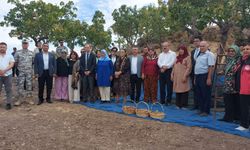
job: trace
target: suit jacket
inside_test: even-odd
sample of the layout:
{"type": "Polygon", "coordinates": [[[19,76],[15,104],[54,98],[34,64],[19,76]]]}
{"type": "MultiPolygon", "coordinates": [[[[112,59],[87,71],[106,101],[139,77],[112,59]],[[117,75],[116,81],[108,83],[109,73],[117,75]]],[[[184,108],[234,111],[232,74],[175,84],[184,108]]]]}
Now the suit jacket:
{"type": "Polygon", "coordinates": [[[90,52],[87,62],[87,67],[85,64],[85,58],[86,52],[83,52],[85,53],[81,56],[80,61],[80,73],[83,77],[85,75],[84,72],[85,71],[90,71],[90,75],[95,75],[96,63],[96,55],[92,52],[90,52]]]}
{"type": "MultiPolygon", "coordinates": [[[[35,55],[34,64],[34,73],[39,75],[39,77],[42,76],[44,69],[43,53],[38,53],[35,55]]],[[[52,53],[48,52],[49,58],[49,75],[52,76],[54,75],[52,74],[56,74],[56,61],[55,57],[52,53]]]]}
{"type": "Polygon", "coordinates": [[[194,56],[196,48],[192,50],[191,53],[191,58],[192,68],[190,76],[193,78],[194,74],[194,69],[196,61],[194,60],[194,56]]]}
{"type": "MultiPolygon", "coordinates": [[[[142,66],[143,60],[143,56],[139,55],[137,55],[137,74],[138,78],[141,78],[142,72],[142,66]]],[[[132,56],[129,56],[130,63],[131,69],[132,67],[132,63],[131,65],[132,61],[132,56]]]]}

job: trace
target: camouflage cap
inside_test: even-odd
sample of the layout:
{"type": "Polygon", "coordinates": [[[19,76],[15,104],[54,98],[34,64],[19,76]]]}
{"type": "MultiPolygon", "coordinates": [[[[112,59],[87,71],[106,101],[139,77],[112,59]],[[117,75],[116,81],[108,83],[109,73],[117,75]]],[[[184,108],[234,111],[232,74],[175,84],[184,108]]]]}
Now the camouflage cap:
{"type": "Polygon", "coordinates": [[[22,42],[22,44],[28,44],[30,42],[26,39],[23,39],[22,42]]]}

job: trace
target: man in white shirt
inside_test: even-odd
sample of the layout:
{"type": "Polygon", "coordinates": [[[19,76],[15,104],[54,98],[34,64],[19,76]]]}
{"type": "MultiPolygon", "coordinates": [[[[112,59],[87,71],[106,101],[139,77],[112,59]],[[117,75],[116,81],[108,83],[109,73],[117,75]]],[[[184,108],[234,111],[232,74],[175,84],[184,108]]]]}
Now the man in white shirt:
{"type": "Polygon", "coordinates": [[[6,54],[7,48],[7,44],[3,42],[1,42],[0,45],[0,96],[1,94],[2,86],[4,85],[6,93],[7,98],[6,99],[6,107],[5,105],[6,110],[7,110],[11,109],[12,99],[12,68],[14,65],[14,57],[12,55],[6,54]]]}
{"type": "Polygon", "coordinates": [[[163,49],[161,54],[159,55],[158,62],[157,62],[160,69],[159,79],[160,83],[160,102],[167,105],[171,103],[173,90],[173,83],[171,80],[171,76],[172,68],[175,62],[176,58],[176,53],[170,50],[170,44],[169,42],[165,42],[161,44],[163,49]],[[165,87],[167,83],[167,101],[165,100],[166,96],[166,91],[165,87]]]}
{"type": "Polygon", "coordinates": [[[132,56],[129,57],[131,69],[130,84],[131,82],[131,90],[130,97],[132,101],[136,100],[136,102],[139,102],[141,93],[141,85],[142,81],[141,74],[141,68],[143,61],[143,57],[140,55],[138,55],[138,47],[133,47],[132,50],[132,56]]]}
{"type": "Polygon", "coordinates": [[[44,89],[46,83],[46,92],[47,96],[46,99],[47,103],[52,103],[51,99],[51,95],[53,80],[53,76],[55,76],[56,72],[56,60],[53,54],[49,52],[48,53],[49,47],[48,43],[44,43],[42,46],[43,50],[42,52],[36,54],[34,61],[34,71],[37,78],[38,76],[38,83],[39,87],[38,96],[39,100],[37,104],[37,105],[41,105],[44,101],[43,94],[44,96],[44,89]]]}

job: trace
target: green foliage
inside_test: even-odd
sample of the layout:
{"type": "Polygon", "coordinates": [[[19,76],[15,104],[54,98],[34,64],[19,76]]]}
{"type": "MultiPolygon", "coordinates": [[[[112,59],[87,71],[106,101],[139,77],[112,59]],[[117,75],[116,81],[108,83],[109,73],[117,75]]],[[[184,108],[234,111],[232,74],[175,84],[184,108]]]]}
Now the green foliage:
{"type": "Polygon", "coordinates": [[[136,7],[127,7],[126,5],[122,5],[119,9],[115,9],[112,14],[113,18],[113,19],[115,22],[112,26],[112,28],[115,34],[117,34],[127,42],[123,44],[126,44],[130,46],[134,45],[138,39],[140,34],[141,34],[139,28],[139,18],[138,11],[136,7]]]}
{"type": "Polygon", "coordinates": [[[4,18],[5,19],[1,23],[2,26],[11,26],[15,28],[9,33],[11,37],[15,36],[21,39],[24,38],[32,38],[36,43],[39,41],[46,41],[50,39],[56,40],[55,39],[57,32],[53,32],[59,27],[64,20],[72,20],[76,17],[74,3],[71,1],[65,4],[60,2],[60,6],[55,5],[48,3],[43,2],[42,0],[34,1],[29,2],[25,0],[19,1],[21,0],[8,0],[8,3],[15,5],[4,18]]]}
{"type": "Polygon", "coordinates": [[[92,21],[92,25],[90,25],[87,31],[86,36],[86,40],[87,42],[92,44],[95,50],[100,49],[108,48],[111,43],[112,40],[111,35],[111,30],[105,31],[104,27],[105,21],[103,13],[100,11],[96,11],[93,17],[92,21]]]}

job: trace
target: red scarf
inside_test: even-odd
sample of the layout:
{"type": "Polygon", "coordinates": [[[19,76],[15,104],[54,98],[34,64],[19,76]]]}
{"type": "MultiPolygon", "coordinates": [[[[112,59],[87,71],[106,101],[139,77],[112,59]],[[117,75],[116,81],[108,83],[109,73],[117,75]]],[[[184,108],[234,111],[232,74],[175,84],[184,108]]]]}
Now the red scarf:
{"type": "Polygon", "coordinates": [[[179,46],[178,50],[182,49],[183,51],[184,49],[184,54],[180,55],[180,53],[177,57],[176,65],[179,61],[182,65],[183,60],[187,57],[189,56],[189,54],[187,50],[186,46],[182,46],[184,45],[180,46],[179,46]]]}

